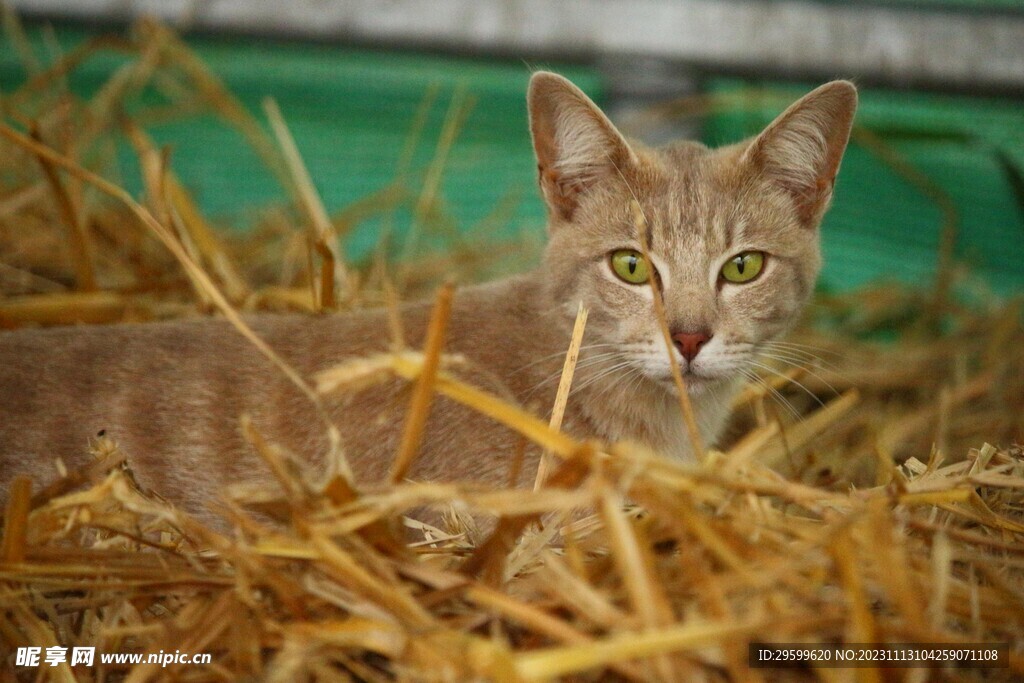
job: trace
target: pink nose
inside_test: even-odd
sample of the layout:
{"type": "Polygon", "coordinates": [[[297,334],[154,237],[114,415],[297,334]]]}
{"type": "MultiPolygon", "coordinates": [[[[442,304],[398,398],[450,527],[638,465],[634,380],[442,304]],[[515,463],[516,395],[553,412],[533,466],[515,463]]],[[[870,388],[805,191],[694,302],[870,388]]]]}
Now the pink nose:
{"type": "Polygon", "coordinates": [[[711,339],[712,335],[704,332],[691,333],[685,332],[681,332],[673,335],[673,339],[680,352],[688,362],[692,362],[696,357],[704,345],[711,339]]]}

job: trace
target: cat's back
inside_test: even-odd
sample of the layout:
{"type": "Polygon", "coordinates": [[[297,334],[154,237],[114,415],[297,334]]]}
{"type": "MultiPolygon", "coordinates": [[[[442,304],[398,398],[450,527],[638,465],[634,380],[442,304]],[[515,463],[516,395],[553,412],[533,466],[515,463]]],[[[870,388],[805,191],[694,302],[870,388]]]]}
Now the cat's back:
{"type": "MultiPolygon", "coordinates": [[[[16,474],[28,474],[39,484],[54,478],[58,458],[70,470],[86,464],[90,444],[100,433],[116,441],[150,485],[183,478],[183,472],[193,471],[194,482],[179,481],[175,488],[202,488],[201,480],[221,467],[231,468],[234,456],[246,448],[238,429],[241,414],[255,415],[269,431],[293,434],[288,421],[315,422],[310,401],[284,374],[228,321],[222,318],[198,318],[164,322],[95,326],[72,326],[0,332],[0,487],[5,488],[16,474]]],[[[314,372],[350,356],[386,348],[387,338],[379,332],[384,319],[382,311],[331,316],[263,315],[246,318],[247,324],[270,348],[308,380],[314,372]]]]}
{"type": "MultiPolygon", "coordinates": [[[[101,432],[115,441],[129,457],[144,484],[209,499],[218,483],[245,477],[253,464],[251,449],[239,433],[239,416],[249,414],[268,438],[306,455],[324,452],[324,429],[309,398],[235,327],[224,318],[201,318],[155,323],[27,329],[0,333],[0,491],[19,473],[30,474],[39,483],[54,478],[56,458],[72,469],[88,460],[88,443],[101,432]]],[[[458,291],[450,324],[448,350],[460,354],[484,371],[478,379],[496,391],[504,380],[520,381],[516,370],[537,353],[538,340],[517,319],[531,317],[529,290],[513,279],[458,291]]],[[[310,384],[317,372],[351,358],[385,352],[392,347],[389,317],[384,309],[329,315],[261,315],[245,318],[252,331],[310,384]]],[[[381,421],[380,416],[398,408],[402,383],[394,382],[353,402],[335,403],[327,396],[359,467],[372,480],[382,473],[382,452],[393,450],[400,420],[381,421]]],[[[429,302],[403,306],[400,317],[405,344],[418,349],[423,343],[431,307],[429,302]]],[[[458,440],[449,426],[480,418],[466,413],[444,415],[438,437],[438,450],[458,440]]],[[[475,424],[467,432],[479,434],[484,425],[475,424]]],[[[428,439],[423,450],[430,453],[432,440],[428,439]]]]}

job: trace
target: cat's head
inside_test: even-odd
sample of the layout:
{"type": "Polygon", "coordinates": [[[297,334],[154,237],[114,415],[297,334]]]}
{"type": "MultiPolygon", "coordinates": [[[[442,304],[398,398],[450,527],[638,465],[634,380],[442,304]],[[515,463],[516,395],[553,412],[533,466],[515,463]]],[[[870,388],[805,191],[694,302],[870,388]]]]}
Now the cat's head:
{"type": "Polygon", "coordinates": [[[679,363],[695,393],[719,381],[737,378],[754,368],[758,354],[796,322],[812,291],[820,267],[819,224],[831,198],[833,184],[848,140],[857,101],[855,86],[845,81],[828,82],[796,102],[754,139],[713,151],[695,142],[679,142],[654,150],[627,141],[585,94],[561,76],[540,71],[531,80],[528,98],[532,138],[538,162],[540,186],[549,211],[549,241],[542,269],[552,300],[563,303],[567,319],[575,316],[577,301],[589,307],[588,343],[606,343],[643,375],[667,383],[671,381],[670,367],[647,276],[656,278],[679,363]]]}

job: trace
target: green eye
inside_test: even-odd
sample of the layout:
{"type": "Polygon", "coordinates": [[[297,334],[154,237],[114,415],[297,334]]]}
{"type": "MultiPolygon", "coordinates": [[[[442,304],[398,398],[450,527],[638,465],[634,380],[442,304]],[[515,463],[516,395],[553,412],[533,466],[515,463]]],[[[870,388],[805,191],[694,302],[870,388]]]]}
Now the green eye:
{"type": "Polygon", "coordinates": [[[611,266],[615,274],[624,281],[631,284],[642,284],[648,281],[650,275],[648,263],[640,252],[628,249],[615,251],[611,255],[611,266]]]}
{"type": "Polygon", "coordinates": [[[739,254],[730,259],[722,268],[721,275],[726,281],[733,283],[745,283],[751,281],[759,275],[763,268],[765,256],[763,252],[752,251],[739,254]]]}

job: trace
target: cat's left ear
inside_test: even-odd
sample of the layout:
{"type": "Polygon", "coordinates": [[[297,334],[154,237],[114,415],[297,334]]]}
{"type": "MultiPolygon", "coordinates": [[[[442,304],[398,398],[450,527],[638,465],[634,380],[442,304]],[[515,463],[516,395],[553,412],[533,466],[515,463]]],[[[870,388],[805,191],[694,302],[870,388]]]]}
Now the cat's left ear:
{"type": "Polygon", "coordinates": [[[753,141],[744,153],[744,158],[768,178],[786,191],[794,200],[801,222],[808,227],[816,227],[829,203],[835,179],[848,142],[857,105],[857,90],[849,81],[833,81],[817,88],[789,107],[753,141]]]}
{"type": "Polygon", "coordinates": [[[527,98],[532,138],[538,164],[539,181],[544,198],[553,214],[564,220],[570,219],[584,193],[603,179],[611,177],[635,161],[635,157],[627,142],[603,113],[581,90],[565,78],[549,72],[537,72],[531,77],[527,98]]]}

